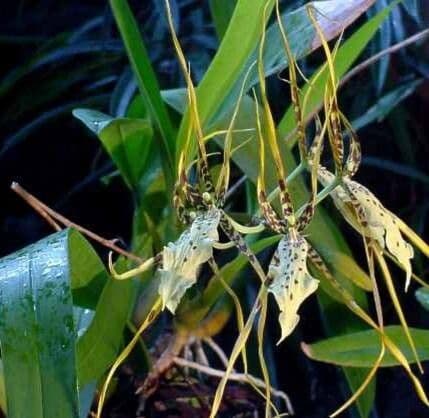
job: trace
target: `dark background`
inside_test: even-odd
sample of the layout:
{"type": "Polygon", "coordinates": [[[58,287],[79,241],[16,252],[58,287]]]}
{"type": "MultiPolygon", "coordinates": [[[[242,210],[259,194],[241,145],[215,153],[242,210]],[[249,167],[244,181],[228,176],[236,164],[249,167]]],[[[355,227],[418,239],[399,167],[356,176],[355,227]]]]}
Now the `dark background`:
{"type": "MultiPolygon", "coordinates": [[[[22,201],[9,190],[10,181],[17,181],[45,202],[72,219],[108,238],[120,237],[128,241],[133,207],[130,195],[118,177],[106,184],[99,180],[114,169],[97,140],[70,114],[73,107],[92,107],[113,115],[118,114],[117,93],[126,86],[133,92],[132,77],[107,2],[100,0],[84,1],[22,0],[2,3],[0,17],[0,206],[0,255],[5,255],[37,240],[51,232],[50,228],[22,201]]],[[[382,120],[370,124],[359,131],[365,159],[358,177],[363,184],[368,185],[386,206],[399,215],[428,241],[429,180],[429,41],[409,47],[358,75],[342,91],[340,97],[343,110],[351,120],[361,116],[383,96],[409,80],[421,78],[421,84],[382,120]]],[[[292,351],[286,376],[281,375],[279,381],[291,396],[300,417],[324,417],[337,406],[341,396],[338,392],[338,372],[332,367],[307,361],[299,351],[292,351]]],[[[177,0],[175,4],[180,38],[197,79],[201,77],[216,49],[218,42],[212,25],[207,1],[177,0]]],[[[163,16],[162,1],[143,0],[131,2],[163,88],[176,87],[182,83],[163,16]]],[[[429,411],[420,405],[407,378],[401,370],[389,369],[380,373],[376,416],[382,418],[429,417],[429,411]]],[[[424,1],[407,3],[418,6],[398,9],[365,53],[366,57],[428,26],[429,18],[429,3],[424,1]]],[[[429,316],[417,304],[414,298],[415,285],[403,299],[404,309],[411,325],[429,328],[429,316]]],[[[276,94],[276,76],[269,83],[276,113],[280,116],[288,104],[286,97],[276,94]]],[[[321,324],[304,322],[302,332],[306,341],[317,339],[321,324]]],[[[418,273],[427,279],[428,261],[417,256],[415,265],[418,273]]],[[[318,63],[317,55],[301,65],[309,71],[318,63]]],[[[388,321],[396,322],[392,307],[386,307],[388,321]]],[[[317,316],[316,310],[309,306],[302,316],[317,316]]],[[[282,366],[286,354],[281,351],[276,363],[282,366]]],[[[292,8],[301,2],[290,2],[286,5],[292,8]]],[[[385,2],[379,1],[377,6],[382,7],[385,2]]],[[[357,238],[350,234],[351,243],[357,238]]],[[[357,24],[366,20],[364,15],[357,24]]]]}

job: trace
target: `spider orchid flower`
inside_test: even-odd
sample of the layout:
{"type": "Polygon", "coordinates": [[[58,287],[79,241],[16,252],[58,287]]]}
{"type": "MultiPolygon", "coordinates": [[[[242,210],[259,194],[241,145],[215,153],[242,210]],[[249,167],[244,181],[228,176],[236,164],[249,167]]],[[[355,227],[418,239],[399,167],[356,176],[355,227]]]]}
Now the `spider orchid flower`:
{"type": "MultiPolygon", "coordinates": [[[[413,247],[403,238],[400,226],[401,222],[395,215],[385,208],[377,198],[365,187],[359,183],[347,177],[343,177],[342,184],[336,187],[330,194],[336,206],[350,225],[354,227],[358,232],[362,232],[368,238],[373,240],[378,243],[381,249],[388,252],[398,263],[406,273],[406,282],[405,289],[407,290],[411,280],[412,272],[411,260],[414,255],[413,247]]],[[[335,180],[335,176],[325,168],[320,168],[318,174],[319,181],[326,187],[335,180]]]]}
{"type": "Polygon", "coordinates": [[[297,312],[304,300],[317,290],[319,282],[309,274],[307,267],[307,258],[309,249],[309,245],[304,237],[291,233],[282,238],[270,264],[267,278],[268,282],[268,291],[273,294],[280,310],[279,321],[281,328],[281,337],[278,344],[291,334],[298,323],[300,318],[297,312]]]}
{"type": "Polygon", "coordinates": [[[160,280],[158,291],[162,301],[162,309],[166,307],[173,315],[186,290],[196,283],[198,273],[202,265],[208,261],[213,255],[213,246],[219,240],[218,231],[218,227],[220,219],[220,212],[216,209],[210,209],[210,210],[198,213],[192,223],[180,236],[177,241],[169,243],[163,250],[162,263],[162,267],[158,269],[160,280]]]}

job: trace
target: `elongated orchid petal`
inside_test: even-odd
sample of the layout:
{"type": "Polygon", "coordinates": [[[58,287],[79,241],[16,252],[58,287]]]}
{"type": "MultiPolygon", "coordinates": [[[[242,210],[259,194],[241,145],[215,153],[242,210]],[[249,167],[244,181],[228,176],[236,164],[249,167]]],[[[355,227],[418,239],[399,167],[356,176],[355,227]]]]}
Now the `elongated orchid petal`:
{"type": "Polygon", "coordinates": [[[293,237],[290,235],[285,235],[281,240],[269,267],[268,278],[271,281],[268,287],[269,292],[273,294],[280,309],[279,321],[281,328],[281,337],[279,343],[292,333],[299,321],[298,309],[305,299],[317,290],[319,282],[310,275],[307,268],[307,258],[309,245],[305,239],[301,236],[293,237]]]}
{"type": "Polygon", "coordinates": [[[160,283],[158,291],[161,297],[163,309],[166,307],[174,314],[179,303],[188,288],[195,284],[200,267],[211,258],[213,254],[213,246],[219,239],[217,228],[218,228],[220,217],[220,211],[214,208],[197,215],[191,226],[182,233],[178,240],[165,246],[163,252],[163,266],[158,271],[160,279],[160,283]]]}

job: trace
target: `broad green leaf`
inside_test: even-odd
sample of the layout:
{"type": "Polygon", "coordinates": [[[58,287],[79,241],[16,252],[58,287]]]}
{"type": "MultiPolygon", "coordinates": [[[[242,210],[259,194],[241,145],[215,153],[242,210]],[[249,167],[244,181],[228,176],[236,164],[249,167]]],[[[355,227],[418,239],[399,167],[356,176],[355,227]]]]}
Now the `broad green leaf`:
{"type": "MultiPolygon", "coordinates": [[[[303,344],[302,347],[307,356],[315,360],[337,365],[351,367],[368,368],[372,367],[380,352],[380,341],[379,334],[374,330],[365,331],[347,334],[331,338],[312,344],[303,344]]],[[[415,362],[415,358],[410,348],[401,326],[386,326],[385,331],[388,336],[402,351],[410,364],[415,362]]],[[[419,356],[421,361],[429,360],[429,330],[413,328],[409,329],[416,344],[419,356]]],[[[387,351],[385,356],[381,364],[382,367],[390,367],[399,365],[396,359],[387,351]]]]}
{"type": "Polygon", "coordinates": [[[108,277],[108,274],[102,262],[94,249],[80,233],[74,230],[71,230],[70,234],[73,240],[69,255],[70,259],[70,266],[71,286],[73,293],[73,300],[75,305],[79,303],[76,303],[76,294],[87,289],[89,285],[92,285],[94,281],[98,281],[104,284],[108,277]]]}
{"type": "Polygon", "coordinates": [[[135,299],[135,282],[119,282],[109,278],[103,264],[91,246],[77,231],[65,230],[27,248],[0,261],[0,289],[2,301],[1,312],[3,320],[0,324],[0,338],[2,345],[8,400],[8,411],[12,410],[10,418],[28,416],[21,411],[22,405],[32,405],[36,411],[34,417],[77,417],[78,406],[68,412],[68,402],[77,401],[77,382],[79,382],[81,407],[87,409],[95,389],[95,385],[114,360],[122,343],[123,332],[135,299]],[[75,318],[75,327],[73,323],[73,314],[70,289],[78,300],[91,304],[98,300],[95,313],[89,315],[82,326],[81,316],[75,318]],[[30,381],[33,391],[22,391],[22,381],[30,381]],[[88,296],[86,292],[93,292],[92,284],[97,281],[97,292],[88,296]],[[22,309],[10,308],[11,302],[22,309]],[[27,344],[22,341],[21,335],[26,335],[27,344]],[[12,332],[9,327],[11,320],[15,328],[12,332]],[[74,378],[71,383],[66,371],[74,378]],[[68,309],[71,314],[70,319],[66,314],[68,309]]]}
{"type": "MultiPolygon", "coordinates": [[[[340,79],[350,68],[369,42],[377,32],[385,19],[386,19],[393,7],[397,5],[398,1],[393,1],[390,5],[366,22],[347,39],[337,52],[334,64],[335,66],[336,76],[340,79]]],[[[324,89],[327,79],[327,72],[325,69],[322,74],[317,79],[313,76],[307,84],[302,88],[301,93],[302,97],[307,93],[311,84],[312,90],[303,117],[306,118],[314,112],[323,101],[324,89]]],[[[295,125],[294,118],[294,112],[290,106],[278,125],[279,137],[284,137],[293,130],[295,125]]],[[[291,147],[294,141],[290,141],[291,147]]]]}
{"type": "Polygon", "coordinates": [[[378,99],[376,104],[372,106],[361,116],[354,120],[353,119],[352,126],[356,131],[375,121],[379,122],[383,120],[390,112],[394,108],[401,102],[414,92],[417,87],[421,84],[422,80],[412,80],[401,85],[378,99]]]}
{"type": "Polygon", "coordinates": [[[415,294],[416,298],[423,307],[424,308],[429,311],[429,289],[427,288],[421,287],[423,288],[418,289],[415,294]]]}
{"type": "Polygon", "coordinates": [[[114,118],[98,111],[87,109],[75,109],[72,114],[80,120],[91,130],[98,136],[104,147],[118,168],[126,184],[132,189],[136,187],[142,175],[145,168],[152,140],[153,132],[150,123],[147,119],[127,118],[114,118]]]}
{"type": "Polygon", "coordinates": [[[8,418],[27,418],[30,410],[32,418],[56,418],[60,416],[64,418],[76,418],[79,414],[75,353],[76,336],[73,321],[73,306],[70,286],[71,280],[70,255],[77,235],[68,229],[55,234],[0,260],[0,339],[7,397],[8,418]]]}
{"type": "Polygon", "coordinates": [[[156,126],[162,137],[162,144],[160,144],[161,155],[163,156],[163,165],[168,184],[172,187],[173,182],[172,177],[173,159],[175,147],[174,138],[174,130],[166,107],[161,98],[159,85],[142,38],[136,21],[129,7],[127,0],[110,0],[110,4],[130,61],[138,85],[146,106],[155,122],[156,126]]]}

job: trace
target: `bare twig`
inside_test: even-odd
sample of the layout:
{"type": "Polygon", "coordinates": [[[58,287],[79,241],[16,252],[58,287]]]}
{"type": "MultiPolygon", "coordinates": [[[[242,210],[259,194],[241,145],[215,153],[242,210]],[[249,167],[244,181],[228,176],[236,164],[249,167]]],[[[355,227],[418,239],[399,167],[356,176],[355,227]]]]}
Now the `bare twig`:
{"type": "Polygon", "coordinates": [[[357,65],[344,76],[340,82],[340,86],[346,83],[357,74],[379,60],[383,57],[398,51],[399,50],[424,38],[429,35],[429,28],[419,32],[414,35],[383,50],[357,65]]]}
{"type": "Polygon", "coordinates": [[[144,260],[136,255],[121,248],[114,244],[115,240],[108,240],[77,224],[53,210],[27,191],[16,182],[11,183],[11,189],[21,197],[25,201],[50,224],[56,231],[61,230],[61,228],[55,221],[55,220],[67,227],[72,227],[93,240],[110,249],[122,255],[139,263],[143,262],[144,260]]]}

